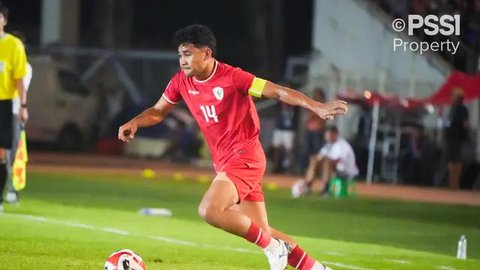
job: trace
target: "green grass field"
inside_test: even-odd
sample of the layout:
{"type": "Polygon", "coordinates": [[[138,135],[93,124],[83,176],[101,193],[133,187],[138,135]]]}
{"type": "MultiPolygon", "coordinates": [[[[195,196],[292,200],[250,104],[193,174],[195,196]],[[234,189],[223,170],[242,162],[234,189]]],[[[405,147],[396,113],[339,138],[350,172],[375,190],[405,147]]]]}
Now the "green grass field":
{"type": "MultiPolygon", "coordinates": [[[[86,173],[57,174],[59,173],[30,173],[27,189],[23,194],[20,206],[6,205],[6,211],[0,218],[0,269],[102,269],[105,260],[111,252],[124,248],[133,249],[144,258],[148,269],[267,269],[266,259],[259,249],[242,239],[229,235],[202,222],[197,216],[197,204],[208,185],[190,181],[177,182],[169,179],[147,179],[130,175],[86,173]],[[138,215],[137,211],[143,207],[155,207],[170,208],[174,213],[173,217],[167,218],[138,215]]],[[[364,199],[328,200],[315,197],[294,200],[289,198],[287,190],[266,192],[267,204],[271,224],[295,236],[306,250],[335,269],[437,269],[442,270],[465,269],[480,270],[480,208],[383,200],[364,199]],[[468,241],[468,261],[456,260],[456,244],[461,234],[466,234],[468,241]]]]}

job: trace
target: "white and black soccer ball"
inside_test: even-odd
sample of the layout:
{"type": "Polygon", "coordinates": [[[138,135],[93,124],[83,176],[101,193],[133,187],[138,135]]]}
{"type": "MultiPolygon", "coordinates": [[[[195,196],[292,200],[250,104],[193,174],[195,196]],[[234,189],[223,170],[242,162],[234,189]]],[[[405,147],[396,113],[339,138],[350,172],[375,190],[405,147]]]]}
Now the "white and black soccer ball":
{"type": "Polygon", "coordinates": [[[306,181],[302,179],[298,179],[292,184],[291,189],[291,195],[293,198],[297,198],[307,193],[308,192],[308,188],[305,182],[306,181]]]}
{"type": "Polygon", "coordinates": [[[146,267],[141,257],[131,250],[127,249],[124,249],[113,253],[110,255],[105,264],[104,269],[107,270],[146,270],[146,267]]]}

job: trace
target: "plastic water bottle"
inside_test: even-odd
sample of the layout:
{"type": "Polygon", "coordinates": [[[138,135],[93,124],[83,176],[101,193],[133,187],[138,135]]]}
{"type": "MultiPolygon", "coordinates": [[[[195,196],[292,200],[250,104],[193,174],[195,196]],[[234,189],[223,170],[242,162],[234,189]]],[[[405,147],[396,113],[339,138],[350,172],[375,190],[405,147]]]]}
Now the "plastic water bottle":
{"type": "Polygon", "coordinates": [[[143,208],[139,210],[139,214],[153,216],[157,216],[168,217],[172,216],[172,212],[170,209],[162,208],[143,208]]]}
{"type": "Polygon", "coordinates": [[[463,235],[462,235],[459,240],[458,242],[457,255],[457,259],[463,259],[465,260],[467,256],[467,241],[465,236],[463,235]]]}

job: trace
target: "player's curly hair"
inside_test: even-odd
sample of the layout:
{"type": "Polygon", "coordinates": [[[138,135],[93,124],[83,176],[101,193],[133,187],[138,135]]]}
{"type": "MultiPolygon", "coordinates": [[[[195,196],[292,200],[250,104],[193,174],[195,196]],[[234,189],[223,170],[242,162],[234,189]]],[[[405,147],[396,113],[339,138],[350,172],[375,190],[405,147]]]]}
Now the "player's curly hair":
{"type": "Polygon", "coordinates": [[[6,19],[4,20],[8,20],[8,18],[9,10],[7,6],[0,1],[0,13],[4,15],[2,16],[6,19]]]}
{"type": "Polygon", "coordinates": [[[216,45],[217,47],[216,39],[211,29],[204,25],[198,24],[192,24],[180,29],[175,32],[173,39],[173,44],[176,48],[182,44],[187,43],[193,44],[196,48],[203,47],[209,47],[212,51],[213,56],[216,57],[216,45]]]}

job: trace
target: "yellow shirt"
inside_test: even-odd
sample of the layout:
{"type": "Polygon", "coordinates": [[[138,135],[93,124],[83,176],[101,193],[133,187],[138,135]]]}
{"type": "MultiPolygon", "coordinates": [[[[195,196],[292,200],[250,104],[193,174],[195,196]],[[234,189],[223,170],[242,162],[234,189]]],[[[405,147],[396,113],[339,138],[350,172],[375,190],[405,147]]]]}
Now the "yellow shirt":
{"type": "Polygon", "coordinates": [[[13,99],[18,96],[18,92],[16,88],[16,80],[23,78],[27,72],[27,60],[24,46],[19,39],[10,34],[6,34],[0,40],[0,100],[4,100],[13,99]]]}

